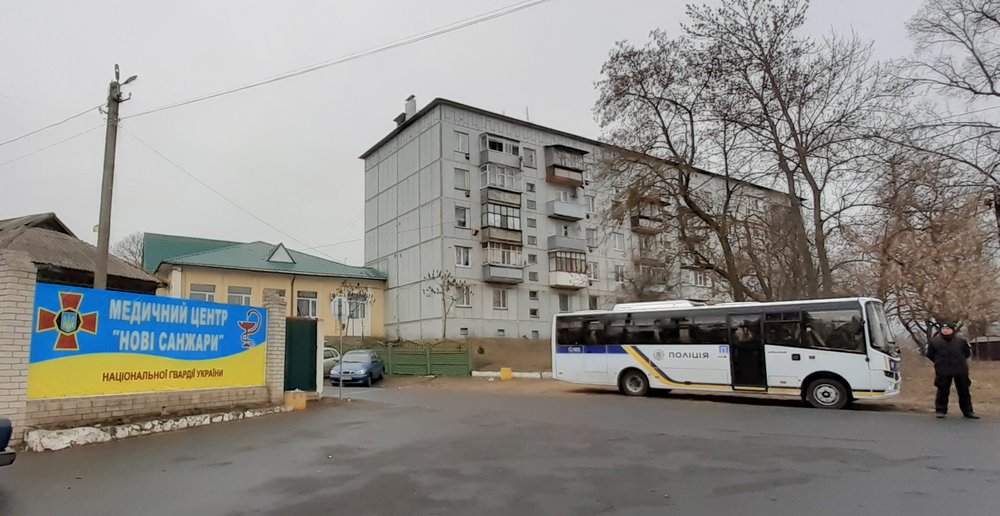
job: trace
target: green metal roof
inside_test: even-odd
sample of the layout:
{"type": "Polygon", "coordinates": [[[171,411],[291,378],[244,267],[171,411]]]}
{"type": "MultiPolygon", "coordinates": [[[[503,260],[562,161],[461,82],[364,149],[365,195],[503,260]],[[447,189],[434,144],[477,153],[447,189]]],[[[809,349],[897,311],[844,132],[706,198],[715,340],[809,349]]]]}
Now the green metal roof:
{"type": "Polygon", "coordinates": [[[144,233],[143,262],[143,269],[150,274],[155,273],[161,263],[169,259],[241,244],[238,242],[179,236],[150,233],[144,233]]]}
{"type": "Polygon", "coordinates": [[[281,244],[276,245],[264,242],[255,242],[243,244],[231,244],[201,252],[162,259],[161,263],[277,273],[330,277],[379,280],[386,280],[386,275],[373,268],[352,266],[287,249],[288,254],[294,262],[268,260],[281,244]]]}

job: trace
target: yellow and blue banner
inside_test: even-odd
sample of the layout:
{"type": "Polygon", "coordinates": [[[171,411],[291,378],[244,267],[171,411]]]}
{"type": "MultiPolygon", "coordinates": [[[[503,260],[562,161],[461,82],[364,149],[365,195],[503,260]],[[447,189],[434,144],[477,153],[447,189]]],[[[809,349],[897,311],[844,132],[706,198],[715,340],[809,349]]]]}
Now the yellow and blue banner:
{"type": "Polygon", "coordinates": [[[35,292],[34,322],[29,362],[28,399],[35,399],[265,385],[267,311],[260,308],[38,283],[35,292]]]}

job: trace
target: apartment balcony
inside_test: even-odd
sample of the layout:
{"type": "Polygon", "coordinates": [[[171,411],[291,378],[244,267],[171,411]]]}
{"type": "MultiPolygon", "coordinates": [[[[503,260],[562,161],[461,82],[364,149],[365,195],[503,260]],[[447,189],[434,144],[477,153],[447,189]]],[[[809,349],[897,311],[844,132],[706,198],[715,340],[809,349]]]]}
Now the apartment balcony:
{"type": "Polygon", "coordinates": [[[557,200],[547,201],[546,208],[547,215],[552,218],[573,221],[577,221],[586,218],[586,211],[584,207],[578,204],[557,200]]]}
{"type": "Polygon", "coordinates": [[[521,207],[521,193],[506,189],[501,189],[497,187],[488,185],[480,190],[481,203],[498,203],[517,207],[521,207]]]}
{"type": "Polygon", "coordinates": [[[521,156],[510,154],[503,152],[484,148],[480,153],[480,164],[493,163],[519,169],[521,168],[521,156]]]}
{"type": "Polygon", "coordinates": [[[589,279],[586,273],[561,271],[549,271],[549,286],[554,288],[581,289],[589,286],[589,279]]]}
{"type": "Polygon", "coordinates": [[[493,283],[518,284],[524,282],[524,272],[522,267],[506,264],[483,264],[483,281],[493,283]]]}
{"type": "Polygon", "coordinates": [[[553,235],[548,237],[547,246],[549,251],[555,251],[559,250],[570,251],[577,251],[583,253],[587,252],[587,245],[585,240],[583,239],[558,235],[553,235]]]}
{"type": "Polygon", "coordinates": [[[482,230],[482,237],[483,241],[492,241],[513,243],[522,244],[522,235],[521,231],[497,227],[484,227],[482,230]]]}
{"type": "Polygon", "coordinates": [[[661,218],[652,217],[638,214],[632,214],[630,218],[632,232],[646,234],[657,234],[666,230],[664,222],[661,218]]]}
{"type": "Polygon", "coordinates": [[[546,172],[546,182],[553,184],[570,186],[579,187],[584,185],[583,170],[577,170],[560,165],[553,164],[548,166],[546,172]]]}

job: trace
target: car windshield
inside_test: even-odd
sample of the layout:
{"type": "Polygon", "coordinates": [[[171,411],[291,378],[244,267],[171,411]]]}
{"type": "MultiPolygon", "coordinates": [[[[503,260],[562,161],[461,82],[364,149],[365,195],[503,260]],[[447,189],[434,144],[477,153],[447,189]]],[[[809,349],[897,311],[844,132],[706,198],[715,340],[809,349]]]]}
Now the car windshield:
{"type": "Polygon", "coordinates": [[[866,312],[871,340],[871,346],[877,350],[895,357],[899,356],[899,350],[895,344],[893,336],[885,315],[883,306],[881,302],[868,302],[866,305],[866,312]]]}
{"type": "Polygon", "coordinates": [[[365,364],[370,363],[370,354],[366,352],[348,352],[343,356],[342,362],[346,363],[355,364],[365,364]]]}

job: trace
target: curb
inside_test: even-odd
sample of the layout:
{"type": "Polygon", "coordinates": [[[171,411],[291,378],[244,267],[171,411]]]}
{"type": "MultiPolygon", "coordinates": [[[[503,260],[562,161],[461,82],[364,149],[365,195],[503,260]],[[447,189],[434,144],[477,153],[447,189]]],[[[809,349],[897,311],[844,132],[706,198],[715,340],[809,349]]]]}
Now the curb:
{"type": "MultiPolygon", "coordinates": [[[[541,379],[552,379],[552,372],[548,371],[543,372],[512,372],[512,378],[541,379]]],[[[496,378],[500,378],[500,372],[494,371],[471,371],[471,377],[496,378]]]]}
{"type": "Polygon", "coordinates": [[[68,429],[50,430],[39,429],[28,431],[23,442],[28,450],[37,452],[62,450],[71,447],[122,439],[208,425],[216,423],[252,418],[272,414],[292,411],[290,407],[283,405],[264,408],[212,413],[169,418],[160,418],[138,423],[131,423],[107,426],[86,426],[68,429]]]}

